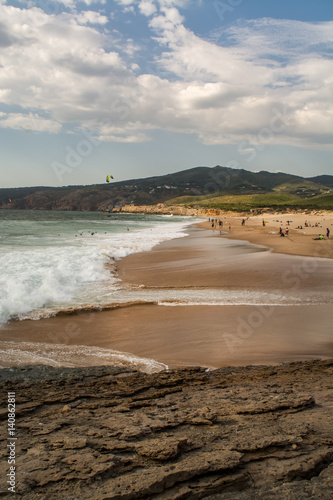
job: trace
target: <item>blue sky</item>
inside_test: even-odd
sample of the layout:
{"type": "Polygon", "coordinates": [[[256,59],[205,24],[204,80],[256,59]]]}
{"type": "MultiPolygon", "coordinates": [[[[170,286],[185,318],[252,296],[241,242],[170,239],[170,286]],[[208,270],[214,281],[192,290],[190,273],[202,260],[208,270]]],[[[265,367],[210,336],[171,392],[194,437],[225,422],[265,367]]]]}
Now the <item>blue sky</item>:
{"type": "Polygon", "coordinates": [[[0,0],[0,135],[1,153],[0,187],[47,185],[101,184],[109,172],[118,180],[170,173],[200,165],[210,166],[223,165],[255,171],[282,171],[304,176],[318,175],[332,172],[332,78],[333,3],[329,0],[270,0],[141,0],[85,1],[69,0],[0,0]]]}

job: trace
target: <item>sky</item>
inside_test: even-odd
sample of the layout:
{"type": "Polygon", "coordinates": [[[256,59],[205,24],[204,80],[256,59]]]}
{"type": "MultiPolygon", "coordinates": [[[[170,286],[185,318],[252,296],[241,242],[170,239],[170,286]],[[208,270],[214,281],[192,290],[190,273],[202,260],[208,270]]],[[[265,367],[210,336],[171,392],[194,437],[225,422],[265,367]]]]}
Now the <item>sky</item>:
{"type": "Polygon", "coordinates": [[[332,79],[333,4],[330,0],[139,0],[0,0],[0,187],[55,186],[104,183],[107,174],[113,174],[115,181],[166,174],[195,167],[221,165],[255,171],[285,172],[306,177],[332,173],[332,79]]]}

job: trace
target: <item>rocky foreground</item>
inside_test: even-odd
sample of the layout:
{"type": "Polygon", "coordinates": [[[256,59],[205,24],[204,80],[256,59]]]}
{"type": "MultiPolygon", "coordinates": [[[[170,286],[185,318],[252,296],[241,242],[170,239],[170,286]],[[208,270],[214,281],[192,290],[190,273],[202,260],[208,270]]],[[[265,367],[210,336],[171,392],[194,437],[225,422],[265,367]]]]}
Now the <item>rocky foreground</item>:
{"type": "Polygon", "coordinates": [[[159,499],[226,499],[331,499],[333,490],[333,438],[332,411],[333,361],[311,361],[268,367],[227,368],[209,372],[199,368],[178,369],[149,375],[129,370],[106,367],[71,369],[40,366],[0,370],[2,390],[1,421],[1,496],[14,496],[7,488],[5,477],[8,471],[7,391],[15,392],[17,439],[16,443],[15,498],[30,499],[102,500],[159,499]]]}

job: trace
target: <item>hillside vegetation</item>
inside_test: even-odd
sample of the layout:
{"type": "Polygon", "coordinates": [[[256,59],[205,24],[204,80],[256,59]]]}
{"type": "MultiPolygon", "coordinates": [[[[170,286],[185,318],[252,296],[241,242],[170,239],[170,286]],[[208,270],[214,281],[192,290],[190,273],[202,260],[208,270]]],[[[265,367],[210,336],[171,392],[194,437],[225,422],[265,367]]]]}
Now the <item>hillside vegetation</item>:
{"type": "Polygon", "coordinates": [[[217,166],[213,168],[205,167],[198,167],[168,175],[96,185],[82,186],[11,188],[0,189],[0,209],[23,209],[108,211],[128,205],[155,205],[160,203],[200,208],[211,208],[223,210],[248,211],[252,209],[269,208],[276,209],[285,208],[324,209],[333,210],[332,194],[333,176],[324,175],[309,179],[284,173],[252,172],[241,169],[233,169],[226,167],[217,166]]]}
{"type": "Polygon", "coordinates": [[[315,196],[309,199],[302,198],[286,193],[268,193],[270,194],[247,195],[224,195],[212,197],[183,197],[169,201],[167,205],[182,205],[193,208],[196,207],[217,209],[221,210],[242,212],[260,208],[283,209],[287,208],[304,209],[333,210],[333,193],[323,195],[315,196]]]}

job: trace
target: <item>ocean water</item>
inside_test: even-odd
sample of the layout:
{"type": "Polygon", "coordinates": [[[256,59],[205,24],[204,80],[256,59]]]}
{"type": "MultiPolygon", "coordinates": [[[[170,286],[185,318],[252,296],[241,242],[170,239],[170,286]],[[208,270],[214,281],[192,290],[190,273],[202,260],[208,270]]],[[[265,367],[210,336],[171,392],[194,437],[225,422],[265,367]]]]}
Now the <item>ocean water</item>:
{"type": "MultiPolygon", "coordinates": [[[[153,302],[163,306],[216,305],[273,305],[277,306],[322,303],[327,301],[319,292],[287,293],[281,290],[256,292],[252,290],[223,288],[215,289],[142,289],[124,284],[117,277],[114,266],[117,260],[133,253],[149,250],[162,241],[186,236],[189,225],[202,220],[191,217],[184,217],[129,214],[111,214],[94,212],[18,211],[0,210],[0,326],[11,320],[39,319],[56,315],[58,312],[73,309],[106,308],[114,304],[136,302],[153,302]]],[[[234,259],[236,254],[247,256],[258,251],[257,247],[226,240],[218,240],[226,259],[234,259]]]]}
{"type": "Polygon", "coordinates": [[[60,310],[93,306],[101,306],[115,302],[133,300],[133,296],[123,294],[118,280],[111,266],[119,259],[135,252],[148,251],[161,241],[185,236],[188,225],[193,223],[194,219],[190,217],[151,216],[86,212],[24,211],[10,211],[0,210],[0,325],[12,319],[36,319],[53,315],[60,310]]]}
{"type": "MultiPolygon", "coordinates": [[[[160,328],[150,334],[147,350],[138,350],[145,336],[132,347],[120,342],[120,350],[113,340],[107,348],[90,338],[90,320],[95,314],[87,314],[88,345],[80,345],[80,339],[63,338],[63,331],[59,327],[60,318],[55,321],[54,331],[43,331],[45,323],[37,320],[54,316],[60,312],[76,309],[91,310],[111,308],[118,304],[151,303],[163,306],[159,309],[171,318],[177,307],[200,306],[215,306],[222,312],[217,323],[209,326],[213,333],[201,330],[195,338],[195,324],[189,338],[179,349],[176,342],[182,339],[182,334],[176,335],[172,350],[183,357],[181,362],[186,364],[190,353],[200,344],[200,358],[190,362],[207,366],[221,366],[212,361],[212,353],[225,351],[225,345],[215,346],[223,337],[220,329],[214,338],[214,329],[222,322],[228,332],[236,328],[244,307],[251,306],[249,317],[262,306],[274,306],[274,316],[269,316],[265,324],[269,332],[278,319],[287,317],[278,335],[291,328],[293,337],[299,333],[303,343],[305,333],[318,337],[321,331],[325,344],[330,326],[322,314],[322,308],[332,303],[330,264],[321,259],[312,264],[312,258],[271,254],[268,249],[240,241],[217,238],[218,232],[211,234],[211,242],[223,255],[224,266],[245,273],[251,269],[279,269],[282,277],[284,272],[299,274],[300,268],[317,270],[309,275],[316,277],[315,287],[309,286],[306,272],[300,286],[282,286],[283,280],[273,289],[268,282],[262,288],[249,286],[236,287],[224,286],[210,289],[205,287],[175,288],[157,288],[134,287],[120,281],[115,270],[117,260],[135,252],[148,251],[160,242],[186,236],[189,232],[189,226],[202,220],[190,217],[129,215],[90,212],[13,211],[0,210],[0,368],[31,364],[43,364],[55,366],[91,366],[103,364],[135,368],[149,373],[166,369],[168,360],[159,354],[166,349],[171,331],[160,338],[160,328]],[[304,305],[311,318],[315,318],[315,329],[311,321],[303,322],[304,305]],[[31,334],[37,329],[41,325],[43,341],[31,334]]],[[[206,239],[198,238],[195,246],[204,252],[206,245],[206,239]]],[[[91,325],[91,334],[99,334],[91,325]]],[[[313,352],[319,352],[315,344],[313,352]]],[[[180,240],[179,246],[187,243],[180,240]]]]}

